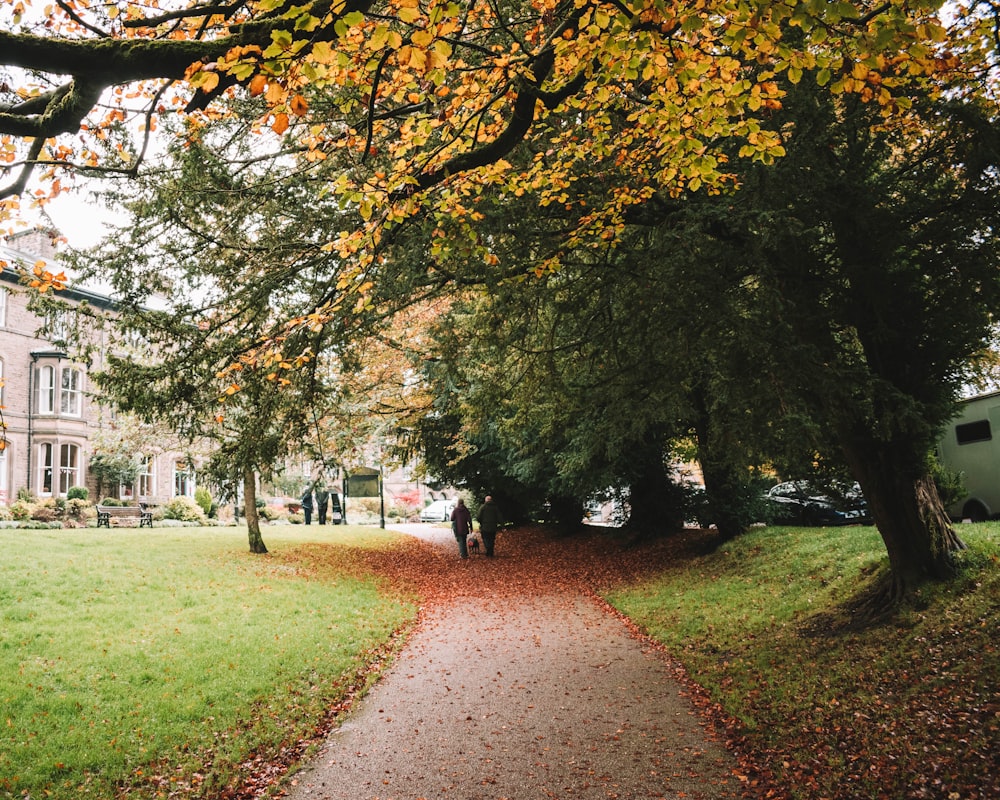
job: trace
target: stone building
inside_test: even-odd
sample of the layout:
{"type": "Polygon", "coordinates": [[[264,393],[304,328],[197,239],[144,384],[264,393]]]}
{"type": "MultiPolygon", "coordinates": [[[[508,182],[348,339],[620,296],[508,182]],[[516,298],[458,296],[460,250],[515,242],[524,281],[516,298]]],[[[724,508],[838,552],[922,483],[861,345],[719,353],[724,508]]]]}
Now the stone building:
{"type": "MultiPolygon", "coordinates": [[[[75,314],[42,317],[27,308],[31,290],[19,283],[22,272],[41,261],[55,274],[61,269],[55,262],[54,232],[36,229],[11,236],[0,247],[0,375],[4,381],[0,393],[6,432],[6,446],[0,453],[0,502],[11,503],[22,489],[38,497],[64,497],[72,486],[87,486],[91,499],[97,499],[97,482],[88,467],[94,452],[94,437],[98,431],[115,426],[115,411],[100,401],[88,379],[89,371],[103,368],[109,345],[108,327],[100,325],[84,333],[96,346],[89,365],[74,360],[67,350],[67,326],[77,324],[75,314]]],[[[101,487],[101,495],[158,503],[178,495],[194,496],[194,473],[185,460],[159,443],[150,442],[149,453],[143,453],[144,467],[133,485],[101,487]]],[[[60,291],[60,298],[71,303],[84,303],[114,313],[114,300],[106,293],[81,286],[60,291]]]]}

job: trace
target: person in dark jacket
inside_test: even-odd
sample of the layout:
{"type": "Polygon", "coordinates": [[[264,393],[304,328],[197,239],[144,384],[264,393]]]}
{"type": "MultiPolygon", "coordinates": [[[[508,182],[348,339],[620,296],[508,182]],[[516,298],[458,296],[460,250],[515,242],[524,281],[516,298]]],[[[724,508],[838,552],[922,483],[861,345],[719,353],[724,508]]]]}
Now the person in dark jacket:
{"type": "Polygon", "coordinates": [[[464,559],[468,557],[467,537],[472,531],[472,518],[470,510],[465,504],[463,499],[459,498],[455,507],[451,515],[452,529],[458,544],[460,557],[464,559]]]}
{"type": "Polygon", "coordinates": [[[305,525],[310,525],[314,506],[312,488],[310,485],[306,490],[301,499],[301,505],[304,516],[304,521],[305,525]]]}
{"type": "Polygon", "coordinates": [[[315,493],[316,508],[318,517],[318,525],[325,525],[327,522],[327,517],[329,505],[329,500],[330,494],[327,488],[322,484],[317,486],[315,493]]]}
{"type": "Polygon", "coordinates": [[[494,556],[494,549],[497,532],[502,520],[500,511],[491,496],[486,496],[484,503],[480,508],[477,516],[486,556],[490,557],[494,556]]]}

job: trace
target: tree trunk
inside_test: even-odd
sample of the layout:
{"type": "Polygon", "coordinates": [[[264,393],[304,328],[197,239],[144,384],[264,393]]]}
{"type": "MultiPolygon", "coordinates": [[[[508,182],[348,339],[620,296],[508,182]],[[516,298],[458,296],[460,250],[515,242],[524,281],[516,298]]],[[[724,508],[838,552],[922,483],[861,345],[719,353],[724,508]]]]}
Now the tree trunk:
{"type": "Polygon", "coordinates": [[[637,473],[630,483],[630,512],[627,527],[642,534],[680,531],[684,526],[684,518],[682,491],[669,478],[663,459],[662,447],[654,442],[636,454],[637,473]]]}
{"type": "Polygon", "coordinates": [[[244,511],[248,527],[248,533],[250,552],[258,554],[264,554],[268,552],[261,536],[259,516],[256,503],[256,474],[251,468],[245,468],[243,474],[244,500],[244,511]]]}
{"type": "Polygon", "coordinates": [[[580,530],[583,526],[584,506],[576,497],[557,496],[550,499],[550,519],[561,532],[570,533],[580,530]]]}
{"type": "Polygon", "coordinates": [[[737,461],[740,449],[738,438],[726,435],[724,424],[720,424],[719,411],[714,419],[704,389],[695,389],[690,397],[694,410],[694,428],[698,447],[697,456],[701,468],[708,508],[708,521],[715,525],[721,541],[728,541],[745,532],[753,520],[748,519],[751,507],[750,492],[747,482],[748,471],[745,464],[737,461]]]}
{"type": "Polygon", "coordinates": [[[965,547],[948,518],[931,475],[925,470],[914,478],[909,464],[893,464],[889,458],[867,455],[876,452],[874,448],[858,448],[853,452],[848,452],[848,459],[862,488],[876,524],[887,550],[891,574],[890,584],[881,598],[888,606],[908,596],[922,581],[947,579],[954,574],[953,553],[965,547]]]}
{"type": "Polygon", "coordinates": [[[734,475],[728,465],[716,463],[704,456],[700,461],[707,500],[712,519],[722,541],[728,541],[744,533],[747,528],[743,521],[742,509],[746,504],[744,497],[744,488],[738,477],[734,475]]]}

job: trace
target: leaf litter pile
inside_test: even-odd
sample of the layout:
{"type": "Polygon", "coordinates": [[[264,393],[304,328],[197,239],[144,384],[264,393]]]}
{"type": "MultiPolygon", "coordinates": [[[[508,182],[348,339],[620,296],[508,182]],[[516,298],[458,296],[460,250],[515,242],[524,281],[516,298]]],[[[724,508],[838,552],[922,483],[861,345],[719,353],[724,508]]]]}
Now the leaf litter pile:
{"type": "MultiPolygon", "coordinates": [[[[1000,797],[1000,695],[964,697],[960,682],[939,681],[924,691],[912,691],[920,675],[866,672],[863,662],[848,665],[856,670],[857,696],[848,692],[819,708],[805,698],[783,699],[769,695],[767,684],[781,679],[763,669],[754,678],[760,683],[742,699],[743,707],[726,710],[690,677],[687,670],[629,620],[607,605],[648,646],[659,649],[675,677],[739,760],[738,775],[745,798],[922,800],[983,800],[1000,797]]],[[[568,537],[541,526],[504,530],[498,538],[496,558],[474,554],[466,561],[459,560],[454,542],[437,545],[411,538],[386,549],[351,551],[349,557],[360,571],[378,574],[401,592],[417,596],[423,608],[467,599],[590,594],[640,582],[702,556],[715,545],[712,532],[690,530],[671,536],[628,543],[618,532],[595,529],[568,537]]],[[[307,742],[291,748],[276,762],[244,765],[253,777],[229,795],[234,798],[259,797],[304,752],[307,742]]],[[[800,669],[834,673],[824,641],[801,632],[794,635],[803,646],[795,657],[800,669]]],[[[955,665],[937,642],[927,642],[920,658],[941,660],[925,665],[928,675],[946,678],[955,665]]],[[[317,727],[314,743],[335,727],[351,705],[350,697],[317,727]]],[[[715,675],[698,675],[704,685],[726,683],[729,664],[719,658],[715,675]]],[[[874,648],[894,646],[877,628],[862,633],[874,648]]],[[[382,669],[398,642],[376,657],[372,672],[382,669]]],[[[743,662],[752,661],[754,644],[750,643],[743,662]]],[[[332,557],[344,568],[344,553],[332,557]]],[[[369,685],[360,680],[358,695],[369,685]]]]}

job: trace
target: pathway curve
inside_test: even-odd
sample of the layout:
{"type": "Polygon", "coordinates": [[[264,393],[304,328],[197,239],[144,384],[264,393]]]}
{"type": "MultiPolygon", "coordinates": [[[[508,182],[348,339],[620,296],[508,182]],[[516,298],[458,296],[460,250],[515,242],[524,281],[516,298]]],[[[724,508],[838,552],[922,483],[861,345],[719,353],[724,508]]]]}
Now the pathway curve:
{"type": "Polygon", "coordinates": [[[460,562],[449,530],[419,526],[424,541],[407,550],[406,560],[423,559],[420,572],[441,590],[438,602],[431,602],[394,666],[326,742],[312,763],[296,775],[287,793],[292,800],[417,800],[421,798],[459,798],[463,800],[535,800],[539,798],[740,798],[737,760],[714,736],[660,652],[633,636],[623,622],[585,592],[583,581],[552,564],[565,560],[564,546],[555,542],[499,540],[494,560],[476,556],[460,562]]]}

